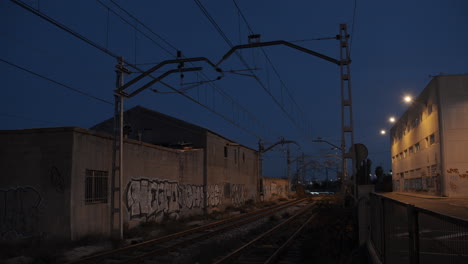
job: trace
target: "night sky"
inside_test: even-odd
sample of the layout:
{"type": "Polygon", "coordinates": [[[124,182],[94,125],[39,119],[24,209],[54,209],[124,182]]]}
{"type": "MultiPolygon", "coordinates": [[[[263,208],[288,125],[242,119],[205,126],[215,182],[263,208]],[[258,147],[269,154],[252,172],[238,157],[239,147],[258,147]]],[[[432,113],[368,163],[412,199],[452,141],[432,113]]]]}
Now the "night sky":
{"type": "MultiPolygon", "coordinates": [[[[246,44],[251,33],[261,34],[261,41],[284,40],[288,41],[307,40],[293,43],[338,59],[339,48],[337,40],[309,40],[332,37],[339,33],[339,24],[346,23],[351,37],[351,72],[355,135],[355,142],[366,144],[374,166],[381,165],[387,170],[391,169],[389,137],[380,135],[380,129],[389,129],[388,116],[400,116],[406,110],[401,98],[405,94],[418,95],[431,79],[431,75],[468,73],[468,0],[361,1],[345,0],[298,1],[192,0],[160,1],[87,0],[81,1],[25,0],[26,4],[77,32],[89,40],[143,69],[147,69],[159,62],[175,58],[179,49],[184,57],[205,57],[216,63],[230,48],[228,41],[233,45],[246,44]],[[198,3],[203,6],[225,35],[225,40],[202,11],[198,3]]],[[[207,128],[242,144],[257,149],[258,136],[263,138],[267,146],[282,137],[300,142],[301,150],[291,145],[293,157],[303,152],[312,156],[333,152],[327,144],[309,142],[319,136],[339,146],[341,137],[340,92],[339,66],[283,46],[240,51],[244,62],[234,55],[220,65],[226,75],[219,81],[199,84],[200,80],[214,80],[220,75],[205,63],[185,63],[185,67],[204,67],[200,73],[185,73],[181,80],[179,72],[163,80],[239,125],[241,129],[184,97],[159,83],[151,87],[161,93],[146,90],[125,102],[125,109],[140,105],[207,128]]],[[[16,129],[61,126],[75,126],[88,128],[113,115],[113,95],[116,59],[49,23],[8,0],[0,1],[0,69],[2,80],[0,102],[0,129],[16,129]],[[52,82],[15,67],[8,62],[62,84],[52,82]]],[[[284,147],[266,155],[264,175],[277,177],[285,175],[284,147]]],[[[178,66],[170,64],[153,74],[159,75],[178,66]]],[[[125,77],[128,81],[135,77],[135,73],[125,77]]],[[[151,79],[145,78],[140,86],[151,79]]]]}

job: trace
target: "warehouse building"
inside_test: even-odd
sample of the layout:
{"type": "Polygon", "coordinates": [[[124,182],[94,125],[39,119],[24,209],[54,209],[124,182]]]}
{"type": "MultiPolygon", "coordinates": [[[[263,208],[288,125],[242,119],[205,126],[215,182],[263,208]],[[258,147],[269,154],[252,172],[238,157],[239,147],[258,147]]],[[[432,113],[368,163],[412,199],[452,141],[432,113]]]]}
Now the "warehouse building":
{"type": "MultiPolygon", "coordinates": [[[[111,191],[113,137],[108,133],[112,126],[109,120],[95,126],[92,130],[73,127],[32,129],[0,131],[0,166],[3,175],[0,179],[0,239],[37,236],[75,240],[90,235],[110,236],[111,207],[110,203],[111,191]]],[[[236,143],[204,128],[140,107],[135,107],[125,113],[127,135],[124,144],[124,162],[122,199],[124,228],[132,228],[143,222],[167,219],[177,219],[214,210],[222,210],[228,206],[239,206],[250,200],[255,202],[260,200],[260,183],[257,151],[236,143]]],[[[275,195],[276,185],[272,183],[267,196],[277,198],[286,194],[275,195]]]]}
{"type": "Polygon", "coordinates": [[[417,192],[450,197],[459,197],[468,196],[468,74],[462,75],[441,75],[435,76],[391,129],[391,143],[393,191],[410,192],[417,192]]]}

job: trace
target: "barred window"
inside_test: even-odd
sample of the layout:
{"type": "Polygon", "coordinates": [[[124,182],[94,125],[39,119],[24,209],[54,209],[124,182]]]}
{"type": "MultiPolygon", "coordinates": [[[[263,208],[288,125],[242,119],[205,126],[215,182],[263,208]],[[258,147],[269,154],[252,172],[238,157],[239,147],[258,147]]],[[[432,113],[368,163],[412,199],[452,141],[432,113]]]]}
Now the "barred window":
{"type": "Polygon", "coordinates": [[[107,203],[108,199],[108,171],[102,171],[92,170],[86,169],[85,186],[85,204],[103,203],[107,203]]]}

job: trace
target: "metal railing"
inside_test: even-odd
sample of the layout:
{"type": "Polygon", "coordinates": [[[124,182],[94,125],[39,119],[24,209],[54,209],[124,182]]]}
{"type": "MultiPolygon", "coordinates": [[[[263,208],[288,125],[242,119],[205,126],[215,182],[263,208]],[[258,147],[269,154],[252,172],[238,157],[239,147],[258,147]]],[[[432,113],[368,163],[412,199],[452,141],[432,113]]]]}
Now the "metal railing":
{"type": "Polygon", "coordinates": [[[444,215],[408,204],[383,196],[371,192],[369,201],[370,223],[370,241],[381,262],[386,264],[391,263],[468,263],[468,221],[444,215]]]}

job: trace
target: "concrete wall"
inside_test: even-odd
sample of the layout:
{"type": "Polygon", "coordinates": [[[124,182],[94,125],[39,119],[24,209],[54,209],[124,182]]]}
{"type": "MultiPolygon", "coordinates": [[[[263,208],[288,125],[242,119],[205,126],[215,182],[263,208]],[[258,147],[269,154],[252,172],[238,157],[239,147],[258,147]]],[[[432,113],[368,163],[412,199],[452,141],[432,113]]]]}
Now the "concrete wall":
{"type": "Polygon", "coordinates": [[[265,201],[273,201],[277,200],[281,198],[287,198],[288,183],[288,179],[283,179],[266,177],[262,177],[263,199],[265,201]]]}
{"type": "Polygon", "coordinates": [[[209,187],[208,192],[208,206],[239,206],[243,204],[248,200],[257,201],[259,177],[258,176],[258,156],[256,151],[239,145],[215,134],[207,132],[207,178],[209,187]]]}
{"type": "MultiPolygon", "coordinates": [[[[21,131],[0,131],[0,166],[2,174],[0,178],[0,237],[37,235],[43,234],[75,240],[92,235],[110,235],[112,160],[113,139],[109,134],[80,128],[57,128],[55,129],[37,129],[21,131]],[[107,181],[102,188],[94,188],[96,183],[86,176],[90,172],[106,175],[107,181]],[[86,199],[86,190],[102,189],[102,199],[90,201],[86,199]]],[[[212,209],[222,209],[228,206],[239,206],[250,200],[256,201],[258,193],[258,159],[256,151],[236,144],[211,132],[205,131],[204,141],[199,144],[208,145],[208,153],[201,149],[180,150],[157,146],[130,139],[125,140],[124,149],[122,204],[124,224],[124,228],[133,228],[141,222],[180,218],[204,212],[206,203],[208,211],[212,209]],[[206,183],[206,197],[204,190],[206,183]]]]}
{"type": "MultiPolygon", "coordinates": [[[[124,145],[123,184],[123,211],[124,227],[133,228],[142,222],[151,221],[160,221],[166,218],[176,219],[189,215],[202,213],[203,195],[202,189],[203,161],[203,150],[194,150],[184,151],[155,146],[131,140],[127,140],[124,145]]],[[[107,135],[79,128],[74,135],[73,195],[72,220],[73,238],[77,239],[89,234],[110,235],[110,192],[112,161],[112,138],[107,135]],[[84,200],[85,178],[85,173],[87,169],[102,171],[107,171],[109,176],[109,198],[107,203],[86,204],[84,200]]]]}
{"type": "Polygon", "coordinates": [[[440,102],[442,106],[441,113],[442,139],[441,144],[443,155],[443,168],[442,175],[444,175],[444,186],[445,194],[450,197],[468,197],[468,75],[440,76],[436,78],[440,96],[440,102]]]}
{"type": "Polygon", "coordinates": [[[8,240],[12,239],[39,235],[48,238],[57,238],[70,239],[70,187],[71,163],[72,133],[70,128],[51,128],[49,129],[37,129],[0,131],[0,239],[8,240]]]}

